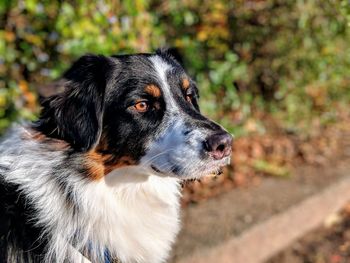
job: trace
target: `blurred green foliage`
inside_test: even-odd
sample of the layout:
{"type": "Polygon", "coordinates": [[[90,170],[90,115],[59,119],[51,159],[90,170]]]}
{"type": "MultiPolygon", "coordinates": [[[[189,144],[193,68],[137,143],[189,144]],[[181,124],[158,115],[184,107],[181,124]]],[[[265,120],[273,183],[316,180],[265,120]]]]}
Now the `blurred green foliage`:
{"type": "MultiPolygon", "coordinates": [[[[110,54],[136,52],[150,52],[159,47],[177,47],[184,58],[185,67],[196,80],[201,90],[203,111],[220,121],[232,131],[239,135],[246,133],[246,124],[251,122],[255,112],[272,112],[286,129],[298,132],[298,128],[305,131],[314,118],[318,118],[324,125],[336,119],[337,105],[349,103],[350,97],[349,85],[350,79],[350,35],[349,31],[350,15],[349,0],[237,0],[233,1],[219,0],[124,0],[70,1],[4,0],[0,3],[0,132],[13,121],[22,118],[34,118],[38,111],[37,88],[57,78],[79,56],[86,53],[110,54]]],[[[260,132],[265,130],[262,123],[256,120],[255,125],[260,132]]]]}

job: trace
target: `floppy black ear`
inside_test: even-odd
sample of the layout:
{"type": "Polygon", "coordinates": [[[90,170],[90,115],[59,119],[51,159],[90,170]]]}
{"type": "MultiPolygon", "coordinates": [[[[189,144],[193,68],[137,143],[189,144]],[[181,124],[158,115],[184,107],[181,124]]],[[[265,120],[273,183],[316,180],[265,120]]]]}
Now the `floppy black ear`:
{"type": "Polygon", "coordinates": [[[48,136],[65,140],[71,144],[74,149],[81,151],[86,151],[96,144],[99,140],[101,134],[105,92],[108,76],[112,66],[110,61],[107,57],[92,55],[86,55],[77,60],[72,66],[64,75],[65,83],[64,92],[49,98],[43,102],[43,110],[40,118],[34,127],[48,136]]]}

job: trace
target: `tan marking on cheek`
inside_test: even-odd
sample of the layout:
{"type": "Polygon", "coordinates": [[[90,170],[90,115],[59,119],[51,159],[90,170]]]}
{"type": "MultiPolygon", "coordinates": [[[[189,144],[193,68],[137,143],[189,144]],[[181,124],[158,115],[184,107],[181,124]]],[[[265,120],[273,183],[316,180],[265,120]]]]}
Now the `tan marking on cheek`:
{"type": "Polygon", "coordinates": [[[160,88],[155,85],[151,84],[153,85],[150,85],[146,86],[145,91],[147,93],[152,96],[156,98],[158,98],[162,95],[161,94],[160,88]]]}
{"type": "Polygon", "coordinates": [[[186,78],[184,78],[182,82],[182,87],[185,91],[186,90],[189,88],[190,84],[189,80],[186,78]]]}
{"type": "Polygon", "coordinates": [[[92,179],[93,180],[98,180],[102,178],[105,174],[105,168],[102,155],[98,153],[94,150],[90,150],[86,155],[86,162],[84,165],[87,172],[88,177],[92,179]]]}
{"type": "Polygon", "coordinates": [[[130,157],[128,156],[124,156],[120,158],[115,162],[108,164],[105,165],[105,175],[118,168],[119,168],[136,164],[136,161],[130,157]]]}
{"type": "Polygon", "coordinates": [[[88,177],[93,180],[99,180],[112,171],[119,168],[136,164],[135,160],[128,156],[123,156],[118,158],[112,154],[104,154],[100,153],[95,150],[91,150],[85,155],[86,161],[84,165],[87,172],[88,177]]]}

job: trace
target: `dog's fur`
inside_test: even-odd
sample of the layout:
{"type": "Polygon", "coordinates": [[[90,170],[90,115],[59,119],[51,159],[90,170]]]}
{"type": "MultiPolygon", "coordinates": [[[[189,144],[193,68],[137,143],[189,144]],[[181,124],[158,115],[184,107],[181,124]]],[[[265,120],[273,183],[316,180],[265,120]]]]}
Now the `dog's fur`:
{"type": "MultiPolygon", "coordinates": [[[[120,262],[164,262],[169,254],[170,248],[179,230],[179,183],[181,179],[196,178],[215,171],[228,162],[230,149],[220,146],[221,156],[217,157],[208,147],[207,138],[213,134],[226,133],[221,127],[200,114],[197,102],[198,94],[196,86],[176,60],[166,52],[159,51],[155,54],[140,54],[109,57],[90,55],[80,58],[63,76],[65,83],[64,92],[46,99],[39,120],[34,123],[14,126],[8,133],[0,146],[0,262],[77,262],[82,254],[93,262],[104,262],[106,257],[118,258],[120,262]]],[[[231,144],[231,138],[226,136],[226,144],[231,144]]]]}

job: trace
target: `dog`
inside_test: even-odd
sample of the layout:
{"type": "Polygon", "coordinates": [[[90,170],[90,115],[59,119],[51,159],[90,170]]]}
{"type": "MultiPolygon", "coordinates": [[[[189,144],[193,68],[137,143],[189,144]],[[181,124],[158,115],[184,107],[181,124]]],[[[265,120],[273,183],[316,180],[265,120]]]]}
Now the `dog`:
{"type": "Polygon", "coordinates": [[[186,179],[195,179],[217,171],[230,161],[232,136],[219,125],[202,115],[198,105],[198,90],[195,83],[186,73],[180,62],[165,50],[159,50],[155,53],[111,56],[86,55],[77,60],[63,76],[63,91],[43,100],[41,113],[37,121],[14,125],[0,143],[0,258],[1,262],[92,262],[153,263],[164,262],[168,257],[173,243],[180,228],[179,215],[180,183],[186,179]]]}

